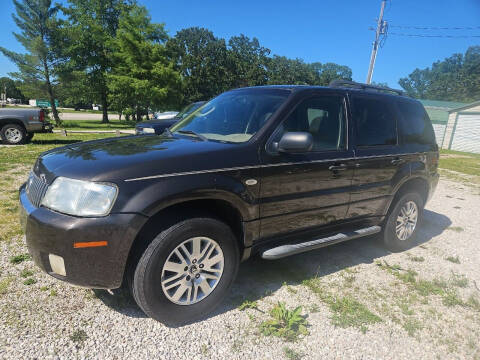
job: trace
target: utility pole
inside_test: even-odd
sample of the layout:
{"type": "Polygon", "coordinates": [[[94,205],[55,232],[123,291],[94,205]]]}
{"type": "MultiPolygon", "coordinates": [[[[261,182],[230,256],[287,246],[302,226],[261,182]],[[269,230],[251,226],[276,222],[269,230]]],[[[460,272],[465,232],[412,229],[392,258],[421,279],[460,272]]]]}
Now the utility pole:
{"type": "Polygon", "coordinates": [[[373,46],[371,55],[369,68],[366,81],[367,85],[371,83],[372,76],[377,54],[378,48],[380,42],[379,40],[381,35],[385,34],[386,25],[386,21],[383,20],[384,9],[386,4],[386,0],[382,0],[380,14],[377,22],[377,26],[375,36],[375,41],[373,42],[373,46]]]}

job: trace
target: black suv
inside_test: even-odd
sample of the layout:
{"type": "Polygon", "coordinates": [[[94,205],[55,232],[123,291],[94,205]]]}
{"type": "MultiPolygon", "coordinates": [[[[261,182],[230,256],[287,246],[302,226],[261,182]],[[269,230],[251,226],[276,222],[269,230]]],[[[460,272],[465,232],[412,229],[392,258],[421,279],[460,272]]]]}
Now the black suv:
{"type": "Polygon", "coordinates": [[[220,95],[161,135],[132,136],[73,144],[46,152],[36,161],[27,183],[20,188],[21,216],[30,253],[38,266],[56,278],[87,287],[113,289],[126,284],[130,288],[136,301],[146,314],[169,325],[178,325],[198,320],[218,305],[234,281],[240,262],[255,254],[267,259],[276,259],[355,238],[379,233],[388,247],[396,252],[412,246],[425,203],[431,196],[438,182],[437,164],[439,155],[431,123],[423,107],[418,101],[396,94],[392,89],[367,86],[355,83],[338,82],[328,87],[293,86],[271,86],[237,89],[220,95]]]}

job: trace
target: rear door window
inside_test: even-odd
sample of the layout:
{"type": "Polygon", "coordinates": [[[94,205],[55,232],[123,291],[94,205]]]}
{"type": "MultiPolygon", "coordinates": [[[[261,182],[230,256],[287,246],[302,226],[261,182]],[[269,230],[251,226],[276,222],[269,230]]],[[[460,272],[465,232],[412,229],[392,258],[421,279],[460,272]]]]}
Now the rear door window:
{"type": "Polygon", "coordinates": [[[389,101],[373,97],[359,97],[355,96],[353,99],[353,107],[352,112],[355,125],[356,141],[356,147],[363,147],[380,146],[397,145],[397,133],[396,114],[392,105],[389,101]]]}
{"type": "Polygon", "coordinates": [[[415,101],[401,99],[397,100],[398,109],[400,114],[399,125],[399,139],[401,144],[430,144],[435,143],[435,137],[432,124],[423,106],[415,101]]]}

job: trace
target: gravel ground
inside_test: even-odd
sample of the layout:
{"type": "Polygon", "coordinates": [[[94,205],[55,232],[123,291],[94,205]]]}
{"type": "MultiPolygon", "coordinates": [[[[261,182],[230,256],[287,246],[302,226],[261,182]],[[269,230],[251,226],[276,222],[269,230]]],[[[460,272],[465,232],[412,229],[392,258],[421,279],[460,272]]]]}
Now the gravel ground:
{"type": "Polygon", "coordinates": [[[13,265],[10,257],[27,252],[23,238],[12,239],[10,243],[0,243],[0,358],[19,359],[122,358],[195,359],[301,359],[376,359],[380,358],[397,359],[480,359],[480,271],[479,267],[480,197],[477,190],[457,182],[441,180],[435,196],[427,206],[417,245],[406,252],[394,254],[386,252],[374,238],[360,239],[272,262],[255,259],[242,264],[239,276],[229,297],[217,312],[204,321],[180,328],[169,328],[146,317],[126,294],[119,292],[112,296],[106,292],[77,288],[57,281],[39,271],[29,259],[13,265]],[[285,302],[288,308],[303,305],[302,313],[307,317],[309,334],[292,343],[260,334],[259,324],[269,317],[268,312],[279,300],[285,302]],[[314,292],[311,283],[337,299],[351,299],[363,305],[376,320],[366,321],[359,326],[357,320],[363,316],[358,307],[347,307],[345,313],[340,313],[322,296],[314,292]],[[444,283],[445,292],[425,292],[420,286],[436,283],[444,283]],[[257,302],[257,309],[238,310],[238,306],[246,299],[257,302]],[[34,284],[24,285],[26,279],[33,279],[34,284]]]}

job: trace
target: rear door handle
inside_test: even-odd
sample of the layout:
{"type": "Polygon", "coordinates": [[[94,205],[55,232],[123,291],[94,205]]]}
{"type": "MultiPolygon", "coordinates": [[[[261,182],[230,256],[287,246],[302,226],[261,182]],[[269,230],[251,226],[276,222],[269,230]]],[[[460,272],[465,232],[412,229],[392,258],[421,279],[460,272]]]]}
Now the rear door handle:
{"type": "Polygon", "coordinates": [[[341,164],[337,165],[333,165],[329,167],[329,170],[334,172],[339,171],[343,171],[347,169],[347,165],[345,164],[341,164]]]}

